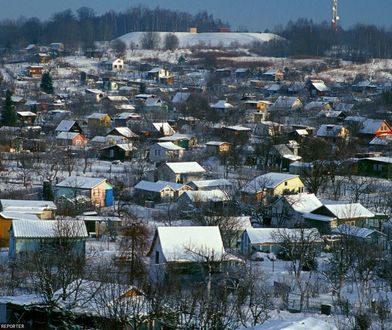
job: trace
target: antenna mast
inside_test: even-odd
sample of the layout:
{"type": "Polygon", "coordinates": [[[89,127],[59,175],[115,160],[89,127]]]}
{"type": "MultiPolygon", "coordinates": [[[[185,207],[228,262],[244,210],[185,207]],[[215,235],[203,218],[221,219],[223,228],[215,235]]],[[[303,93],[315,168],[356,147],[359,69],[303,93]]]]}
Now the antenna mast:
{"type": "Polygon", "coordinates": [[[338,15],[338,0],[332,0],[332,19],[331,23],[332,27],[333,30],[337,31],[338,25],[338,20],[341,18],[338,15]]]}

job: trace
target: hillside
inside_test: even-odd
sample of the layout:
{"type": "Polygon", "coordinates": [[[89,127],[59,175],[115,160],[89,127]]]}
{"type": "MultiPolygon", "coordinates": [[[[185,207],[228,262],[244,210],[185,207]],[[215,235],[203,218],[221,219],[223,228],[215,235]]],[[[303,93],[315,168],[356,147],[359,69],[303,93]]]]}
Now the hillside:
{"type": "MultiPolygon", "coordinates": [[[[270,33],[248,33],[226,32],[191,33],[185,32],[176,32],[172,34],[177,36],[180,48],[187,48],[199,45],[204,45],[210,47],[220,47],[218,46],[228,47],[234,44],[239,45],[247,45],[256,42],[267,42],[271,40],[282,38],[277,35],[270,33]]],[[[117,38],[123,41],[128,45],[132,43],[136,45],[140,48],[141,38],[145,32],[132,32],[117,38]]],[[[163,46],[163,41],[165,37],[169,32],[156,32],[160,35],[161,47],[163,46]]]]}

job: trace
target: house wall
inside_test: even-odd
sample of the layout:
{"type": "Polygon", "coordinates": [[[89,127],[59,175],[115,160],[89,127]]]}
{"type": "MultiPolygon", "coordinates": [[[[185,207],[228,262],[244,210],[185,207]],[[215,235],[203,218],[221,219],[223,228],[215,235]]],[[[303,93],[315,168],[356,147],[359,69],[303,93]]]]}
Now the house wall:
{"type": "Polygon", "coordinates": [[[149,277],[154,281],[161,281],[164,279],[167,268],[167,262],[164,256],[162,248],[159,237],[157,237],[157,238],[154,242],[154,244],[150,251],[150,256],[149,277]],[[159,261],[157,264],[156,256],[157,252],[159,255],[159,261]]]}
{"type": "Polygon", "coordinates": [[[90,194],[91,202],[95,205],[99,205],[100,207],[104,207],[105,205],[106,189],[107,185],[106,182],[102,182],[102,183],[92,189],[90,194]]]}
{"type": "Polygon", "coordinates": [[[299,192],[303,192],[304,186],[304,185],[298,176],[295,178],[284,181],[273,190],[273,194],[274,196],[281,195],[286,191],[293,191],[299,193],[299,192]]]}

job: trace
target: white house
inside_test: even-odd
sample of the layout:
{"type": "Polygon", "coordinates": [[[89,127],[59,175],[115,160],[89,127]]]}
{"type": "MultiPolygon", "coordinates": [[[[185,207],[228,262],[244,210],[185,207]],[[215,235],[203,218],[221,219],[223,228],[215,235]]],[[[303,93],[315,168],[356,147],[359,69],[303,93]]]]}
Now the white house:
{"type": "Polygon", "coordinates": [[[149,153],[149,157],[150,161],[155,162],[181,160],[184,154],[185,149],[171,142],[159,142],[150,146],[149,153]]]}
{"type": "Polygon", "coordinates": [[[121,59],[117,58],[117,59],[105,61],[103,64],[103,66],[106,70],[113,71],[119,71],[124,69],[124,61],[121,59]]]}
{"type": "Polygon", "coordinates": [[[203,167],[196,162],[167,162],[159,167],[157,170],[158,178],[162,180],[179,183],[186,183],[194,180],[198,180],[202,179],[206,171],[203,167]]]}

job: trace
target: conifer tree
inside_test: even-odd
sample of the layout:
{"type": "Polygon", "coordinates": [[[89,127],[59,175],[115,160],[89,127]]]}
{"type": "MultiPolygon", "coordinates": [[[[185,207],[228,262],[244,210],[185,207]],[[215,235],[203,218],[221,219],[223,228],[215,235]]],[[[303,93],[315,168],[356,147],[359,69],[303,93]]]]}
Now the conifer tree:
{"type": "Polygon", "coordinates": [[[8,90],[7,89],[5,101],[3,108],[2,115],[2,121],[3,125],[9,126],[13,126],[16,124],[17,120],[17,116],[11,99],[12,93],[8,90]]]}
{"type": "Polygon", "coordinates": [[[42,90],[43,91],[48,94],[53,94],[54,91],[53,86],[52,78],[49,72],[45,72],[42,76],[40,87],[42,90]]]}

